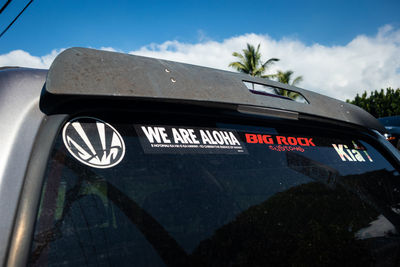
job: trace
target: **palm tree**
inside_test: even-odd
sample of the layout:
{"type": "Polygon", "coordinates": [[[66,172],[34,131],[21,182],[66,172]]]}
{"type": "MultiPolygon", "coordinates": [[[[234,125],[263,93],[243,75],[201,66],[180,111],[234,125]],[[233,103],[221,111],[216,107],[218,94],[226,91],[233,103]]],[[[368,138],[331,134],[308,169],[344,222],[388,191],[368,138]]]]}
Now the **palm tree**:
{"type": "Polygon", "coordinates": [[[243,54],[235,52],[232,55],[240,60],[238,61],[229,63],[229,66],[235,68],[237,71],[248,74],[252,76],[257,77],[268,78],[273,76],[270,75],[263,75],[269,66],[280,59],[274,58],[268,59],[266,62],[262,63],[261,59],[261,55],[259,51],[260,47],[259,43],[256,50],[252,44],[247,43],[247,49],[243,49],[243,54]]]}
{"type": "Polygon", "coordinates": [[[292,74],[293,76],[293,71],[289,70],[285,72],[279,70],[278,69],[277,74],[270,76],[277,78],[277,81],[283,83],[295,86],[300,83],[303,79],[303,77],[301,76],[296,77],[291,83],[292,74]]]}
{"type": "MultiPolygon", "coordinates": [[[[279,70],[278,69],[277,74],[271,75],[271,77],[276,78],[278,82],[291,85],[294,86],[298,85],[303,79],[302,75],[297,77],[292,81],[291,80],[293,73],[293,71],[289,70],[285,72],[279,70]]],[[[287,97],[295,100],[301,96],[299,93],[283,89],[275,89],[276,93],[285,97],[287,97]]]]}

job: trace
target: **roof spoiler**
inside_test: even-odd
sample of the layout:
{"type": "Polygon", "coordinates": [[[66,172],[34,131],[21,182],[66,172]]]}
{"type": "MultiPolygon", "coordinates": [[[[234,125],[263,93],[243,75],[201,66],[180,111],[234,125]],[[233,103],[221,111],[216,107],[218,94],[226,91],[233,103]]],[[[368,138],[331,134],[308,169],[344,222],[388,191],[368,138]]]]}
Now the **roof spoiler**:
{"type": "Polygon", "coordinates": [[[235,105],[239,108],[248,107],[255,109],[259,108],[287,112],[296,112],[300,114],[314,116],[353,124],[382,131],[384,127],[371,115],[359,107],[313,92],[296,87],[261,78],[252,77],[248,75],[169,61],[126,54],[83,48],[69,48],[56,57],[49,70],[45,87],[45,93],[57,96],[115,97],[162,100],[181,102],[200,102],[204,105],[215,103],[235,105]],[[283,98],[254,93],[244,83],[249,83],[296,92],[306,99],[303,104],[283,98]]]}

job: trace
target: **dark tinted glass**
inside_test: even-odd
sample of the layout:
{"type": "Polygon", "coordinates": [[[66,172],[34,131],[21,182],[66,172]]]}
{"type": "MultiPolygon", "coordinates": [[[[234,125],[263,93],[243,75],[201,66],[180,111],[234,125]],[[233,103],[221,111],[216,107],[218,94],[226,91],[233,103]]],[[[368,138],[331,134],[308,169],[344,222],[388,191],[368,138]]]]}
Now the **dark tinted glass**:
{"type": "Polygon", "coordinates": [[[385,126],[400,126],[400,116],[394,116],[392,117],[388,117],[378,118],[379,121],[385,126]]]}
{"type": "MultiPolygon", "coordinates": [[[[349,266],[395,266],[399,264],[400,184],[398,172],[378,150],[368,138],[348,132],[335,132],[331,129],[314,128],[272,121],[259,125],[235,124],[208,118],[205,122],[199,117],[171,121],[167,119],[147,120],[132,114],[132,121],[105,120],[119,132],[125,144],[124,157],[118,164],[109,168],[95,168],[77,160],[66,148],[61,133],[57,140],[46,173],[29,262],[38,266],[287,266],[349,266]]],[[[102,146],[101,136],[94,129],[101,129],[88,119],[80,124],[96,150],[102,146]]]]}

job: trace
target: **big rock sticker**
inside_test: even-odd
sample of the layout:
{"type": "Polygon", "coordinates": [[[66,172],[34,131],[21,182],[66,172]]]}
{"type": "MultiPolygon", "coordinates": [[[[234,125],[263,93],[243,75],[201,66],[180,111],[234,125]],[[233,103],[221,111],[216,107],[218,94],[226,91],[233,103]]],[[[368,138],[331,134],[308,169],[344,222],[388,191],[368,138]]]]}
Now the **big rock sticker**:
{"type": "Polygon", "coordinates": [[[247,133],[245,135],[245,139],[247,143],[256,144],[263,144],[268,145],[269,150],[279,151],[283,152],[284,151],[293,151],[304,152],[304,147],[308,147],[312,146],[313,147],[315,146],[313,138],[305,137],[283,136],[279,135],[261,134],[257,134],[247,133]]]}
{"type": "Polygon", "coordinates": [[[165,154],[179,154],[183,153],[196,154],[247,154],[247,151],[244,145],[241,141],[236,131],[232,130],[205,128],[191,127],[169,126],[139,125],[134,125],[145,153],[165,154]]]}

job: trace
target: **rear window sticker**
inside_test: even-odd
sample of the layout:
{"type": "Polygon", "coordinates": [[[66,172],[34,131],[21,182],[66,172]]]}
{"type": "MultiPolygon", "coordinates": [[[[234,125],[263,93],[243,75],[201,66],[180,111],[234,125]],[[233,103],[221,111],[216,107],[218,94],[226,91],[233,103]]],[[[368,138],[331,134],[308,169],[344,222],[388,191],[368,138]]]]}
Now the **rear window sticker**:
{"type": "Polygon", "coordinates": [[[117,130],[109,124],[99,119],[90,117],[79,117],[71,120],[65,124],[62,134],[64,145],[72,156],[80,162],[88,166],[96,168],[109,168],[114,166],[121,162],[125,154],[125,144],[121,136],[117,130]]]}
{"type": "Polygon", "coordinates": [[[298,137],[282,136],[278,135],[274,136],[271,135],[253,134],[246,133],[245,135],[247,144],[248,143],[270,144],[287,145],[297,146],[295,145],[303,146],[315,146],[314,142],[313,142],[312,138],[298,137]]]}
{"type": "Polygon", "coordinates": [[[361,150],[366,150],[362,145],[358,144],[353,140],[352,139],[352,144],[354,148],[354,149],[361,150]]]}
{"type": "Polygon", "coordinates": [[[269,149],[276,151],[281,151],[279,152],[288,151],[292,151],[303,152],[305,151],[304,148],[303,148],[299,146],[289,146],[275,145],[271,145],[270,144],[269,149]]]}
{"type": "Polygon", "coordinates": [[[366,162],[366,161],[365,156],[369,162],[373,162],[372,158],[369,155],[367,151],[363,147],[358,145],[353,141],[352,142],[354,149],[345,144],[332,144],[333,147],[341,159],[342,161],[359,162],[366,162]]]}
{"type": "Polygon", "coordinates": [[[259,134],[245,133],[245,137],[246,143],[257,144],[263,144],[268,145],[268,148],[272,150],[281,152],[286,151],[292,151],[305,152],[304,147],[315,146],[313,139],[314,138],[304,137],[283,136],[281,135],[259,134]]]}
{"type": "Polygon", "coordinates": [[[143,149],[145,153],[168,153],[173,154],[177,153],[206,154],[248,154],[244,144],[239,137],[236,131],[232,130],[205,128],[194,127],[172,126],[137,125],[136,125],[134,125],[143,149]]]}
{"type": "Polygon", "coordinates": [[[373,162],[372,158],[370,156],[366,150],[363,151],[364,153],[367,157],[370,162],[373,162]]]}

